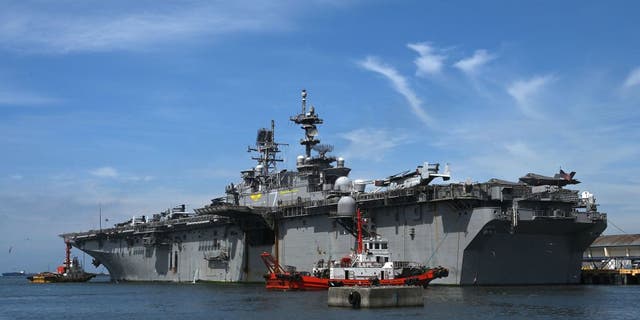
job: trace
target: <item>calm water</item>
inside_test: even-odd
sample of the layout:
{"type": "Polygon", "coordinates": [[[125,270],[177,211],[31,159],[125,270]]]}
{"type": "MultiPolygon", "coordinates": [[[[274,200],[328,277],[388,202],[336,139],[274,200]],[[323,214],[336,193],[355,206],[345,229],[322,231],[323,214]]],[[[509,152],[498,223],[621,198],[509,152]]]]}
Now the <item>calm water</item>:
{"type": "Polygon", "coordinates": [[[81,284],[31,284],[25,279],[0,277],[0,319],[165,319],[169,318],[196,319],[342,319],[528,319],[639,319],[640,286],[546,286],[524,287],[450,287],[432,286],[424,291],[425,306],[420,308],[380,309],[365,309],[357,310],[327,307],[327,292],[268,292],[260,285],[109,283],[107,278],[81,284]]]}

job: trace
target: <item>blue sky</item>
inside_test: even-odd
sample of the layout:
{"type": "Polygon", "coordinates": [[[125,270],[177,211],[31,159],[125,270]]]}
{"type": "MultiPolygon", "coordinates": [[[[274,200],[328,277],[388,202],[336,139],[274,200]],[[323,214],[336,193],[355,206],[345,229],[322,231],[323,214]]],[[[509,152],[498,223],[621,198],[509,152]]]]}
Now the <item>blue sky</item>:
{"type": "Polygon", "coordinates": [[[322,141],[336,145],[334,154],[345,157],[354,178],[378,178],[413,168],[424,161],[449,163],[455,181],[484,181],[492,177],[513,180],[529,172],[552,174],[561,168],[578,172],[579,188],[593,192],[610,221],[609,233],[640,233],[636,199],[640,198],[640,111],[640,50],[638,4],[631,1],[598,2],[514,1],[463,2],[457,1],[235,1],[231,4],[206,1],[0,1],[0,188],[0,270],[24,269],[37,272],[62,262],[63,244],[57,234],[97,227],[99,206],[110,224],[136,215],[151,214],[181,203],[197,208],[223,193],[225,184],[238,180],[240,171],[253,165],[245,148],[254,142],[257,129],[276,121],[277,140],[290,144],[283,154],[286,168],[294,168],[295,156],[303,152],[297,143],[302,131],[287,120],[299,110],[299,92],[303,87],[326,124],[319,129],[322,141]]]}

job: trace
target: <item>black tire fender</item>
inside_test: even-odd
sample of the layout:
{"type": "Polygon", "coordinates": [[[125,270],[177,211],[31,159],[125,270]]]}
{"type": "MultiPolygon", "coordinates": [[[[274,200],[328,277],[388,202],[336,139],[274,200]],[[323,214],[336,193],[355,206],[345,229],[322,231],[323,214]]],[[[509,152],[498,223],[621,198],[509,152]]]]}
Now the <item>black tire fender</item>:
{"type": "Polygon", "coordinates": [[[349,304],[355,309],[360,308],[361,300],[361,295],[356,291],[352,291],[349,293],[348,300],[349,304]]]}

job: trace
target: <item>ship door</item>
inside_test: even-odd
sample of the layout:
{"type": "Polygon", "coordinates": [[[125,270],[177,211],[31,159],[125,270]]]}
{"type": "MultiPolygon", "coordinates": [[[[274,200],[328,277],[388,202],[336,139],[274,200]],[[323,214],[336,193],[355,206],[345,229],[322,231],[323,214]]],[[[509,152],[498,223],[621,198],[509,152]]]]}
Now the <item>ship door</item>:
{"type": "Polygon", "coordinates": [[[347,270],[343,271],[345,272],[345,279],[349,279],[349,271],[347,270]]]}
{"type": "Polygon", "coordinates": [[[380,279],[382,280],[386,279],[384,277],[384,271],[381,271],[380,275],[380,279]]]}
{"type": "Polygon", "coordinates": [[[174,272],[177,272],[178,268],[178,253],[179,252],[175,251],[174,260],[174,272]]]}

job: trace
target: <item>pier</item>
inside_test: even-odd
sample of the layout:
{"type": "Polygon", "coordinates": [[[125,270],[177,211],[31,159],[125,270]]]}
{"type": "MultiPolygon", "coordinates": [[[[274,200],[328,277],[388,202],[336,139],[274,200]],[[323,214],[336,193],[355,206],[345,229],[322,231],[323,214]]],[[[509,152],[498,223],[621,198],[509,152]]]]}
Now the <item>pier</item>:
{"type": "Polygon", "coordinates": [[[584,284],[602,284],[619,285],[640,284],[640,269],[636,268],[632,269],[583,269],[581,282],[584,284]]]}
{"type": "Polygon", "coordinates": [[[617,285],[640,284],[640,234],[625,234],[623,235],[612,235],[602,236],[596,239],[592,245],[586,250],[583,256],[583,261],[581,283],[586,284],[604,284],[617,285]]]}
{"type": "Polygon", "coordinates": [[[424,306],[423,293],[423,288],[419,286],[381,286],[377,287],[330,287],[328,291],[328,306],[335,307],[368,308],[399,307],[413,307],[424,306]]]}

